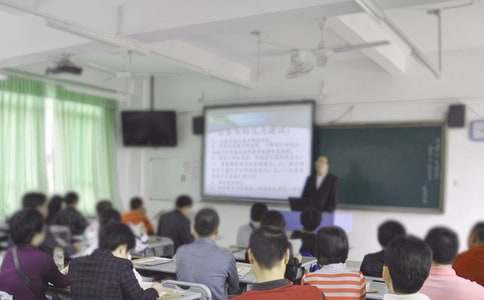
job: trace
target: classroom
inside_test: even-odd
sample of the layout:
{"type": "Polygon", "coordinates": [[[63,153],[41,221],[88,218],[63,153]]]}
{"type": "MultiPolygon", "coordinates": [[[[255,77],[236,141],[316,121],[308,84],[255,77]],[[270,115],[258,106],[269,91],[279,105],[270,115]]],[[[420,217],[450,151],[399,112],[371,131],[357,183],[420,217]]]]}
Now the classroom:
{"type": "Polygon", "coordinates": [[[435,300],[484,299],[484,89],[484,35],[484,1],[474,0],[224,0],[102,0],[0,0],[0,235],[0,300],[59,299],[182,299],[221,300],[323,299],[336,300],[383,299],[435,300]]]}

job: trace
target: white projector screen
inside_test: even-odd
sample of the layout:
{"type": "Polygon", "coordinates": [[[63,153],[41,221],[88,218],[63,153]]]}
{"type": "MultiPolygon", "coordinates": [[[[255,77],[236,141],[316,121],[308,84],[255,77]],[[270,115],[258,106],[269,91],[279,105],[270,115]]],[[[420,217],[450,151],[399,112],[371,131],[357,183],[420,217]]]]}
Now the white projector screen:
{"type": "Polygon", "coordinates": [[[310,174],[312,166],[312,148],[314,113],[314,101],[302,101],[296,102],[208,107],[204,110],[205,122],[202,193],[204,199],[247,201],[286,201],[290,197],[300,197],[306,178],[310,174]]]}

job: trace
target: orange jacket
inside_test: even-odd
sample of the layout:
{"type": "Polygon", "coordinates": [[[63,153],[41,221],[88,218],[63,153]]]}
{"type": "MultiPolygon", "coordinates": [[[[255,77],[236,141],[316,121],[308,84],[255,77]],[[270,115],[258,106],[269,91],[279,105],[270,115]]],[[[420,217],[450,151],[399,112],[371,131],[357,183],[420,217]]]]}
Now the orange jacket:
{"type": "Polygon", "coordinates": [[[124,213],[122,217],[122,222],[126,224],[132,224],[136,225],[140,223],[143,223],[145,228],[148,235],[152,235],[154,234],[154,230],[153,226],[145,214],[141,212],[137,211],[131,211],[124,213]]]}

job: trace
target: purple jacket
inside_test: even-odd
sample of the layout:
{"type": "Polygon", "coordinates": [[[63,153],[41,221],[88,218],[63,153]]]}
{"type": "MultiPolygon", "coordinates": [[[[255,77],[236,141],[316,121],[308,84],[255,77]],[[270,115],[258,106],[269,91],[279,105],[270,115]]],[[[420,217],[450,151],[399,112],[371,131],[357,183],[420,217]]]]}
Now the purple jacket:
{"type": "Polygon", "coordinates": [[[69,286],[69,281],[67,277],[59,272],[52,258],[42,251],[30,246],[17,247],[17,250],[21,269],[30,278],[35,291],[31,290],[16,272],[11,249],[7,249],[0,271],[0,291],[3,291],[14,296],[14,300],[35,300],[42,299],[45,294],[49,282],[56,287],[62,288],[69,286]]]}

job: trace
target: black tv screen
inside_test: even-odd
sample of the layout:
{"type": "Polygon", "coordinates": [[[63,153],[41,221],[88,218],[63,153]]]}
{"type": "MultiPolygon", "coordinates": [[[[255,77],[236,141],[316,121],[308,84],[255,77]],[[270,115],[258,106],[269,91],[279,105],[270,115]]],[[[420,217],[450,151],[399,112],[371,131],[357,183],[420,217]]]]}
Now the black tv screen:
{"type": "Polygon", "coordinates": [[[122,121],[123,141],[125,146],[177,146],[176,116],[176,111],[124,111],[122,114],[122,121]]]}

